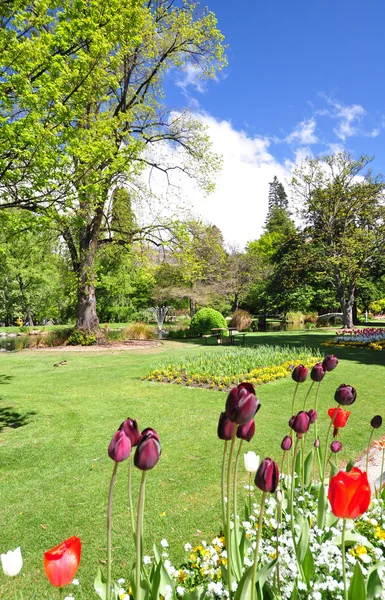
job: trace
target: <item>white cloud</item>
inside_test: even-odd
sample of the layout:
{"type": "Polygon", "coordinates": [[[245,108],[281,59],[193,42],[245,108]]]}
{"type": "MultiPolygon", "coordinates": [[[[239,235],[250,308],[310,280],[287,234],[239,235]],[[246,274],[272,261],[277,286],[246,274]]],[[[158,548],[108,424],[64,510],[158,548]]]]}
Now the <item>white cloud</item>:
{"type": "MultiPolygon", "coordinates": [[[[256,239],[261,235],[268,208],[268,200],[269,184],[275,176],[285,185],[290,177],[292,164],[285,165],[278,162],[269,151],[270,141],[266,138],[252,137],[243,131],[235,129],[231,123],[225,120],[219,121],[207,114],[195,114],[208,128],[208,133],[212,142],[214,152],[223,157],[222,169],[217,174],[215,191],[207,197],[194,185],[192,180],[175,173],[171,176],[180,189],[179,194],[183,197],[184,203],[196,217],[200,217],[216,225],[221,229],[226,242],[243,247],[250,240],[256,239]]],[[[163,196],[169,192],[171,207],[173,190],[167,186],[163,177],[163,183],[156,175],[156,190],[163,196]]],[[[174,153],[178,150],[168,148],[168,152],[174,153]]],[[[169,156],[173,163],[176,156],[169,156]]]]}
{"type": "Polygon", "coordinates": [[[200,93],[205,93],[205,82],[202,78],[202,69],[199,67],[192,64],[187,64],[184,70],[178,72],[178,77],[175,83],[177,87],[181,88],[184,93],[187,94],[187,90],[190,86],[196,91],[200,93]]]}
{"type": "Polygon", "coordinates": [[[302,145],[308,145],[317,143],[318,139],[315,133],[315,131],[317,124],[315,118],[311,117],[310,119],[306,119],[299,123],[294,129],[284,140],[285,142],[290,143],[298,143],[302,145]]]}
{"type": "Polygon", "coordinates": [[[365,109],[361,105],[357,104],[346,105],[339,101],[331,97],[324,95],[324,97],[331,108],[331,110],[318,111],[318,114],[322,114],[330,116],[330,117],[338,120],[338,124],[333,130],[336,135],[342,140],[345,141],[349,137],[362,133],[359,128],[359,124],[362,120],[366,113],[365,109]]]}

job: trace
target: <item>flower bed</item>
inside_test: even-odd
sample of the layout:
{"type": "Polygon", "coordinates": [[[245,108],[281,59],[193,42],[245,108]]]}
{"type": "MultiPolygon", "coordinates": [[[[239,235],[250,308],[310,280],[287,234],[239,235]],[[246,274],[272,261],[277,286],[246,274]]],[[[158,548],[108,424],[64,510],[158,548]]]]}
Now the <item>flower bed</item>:
{"type": "MultiPolygon", "coordinates": [[[[149,427],[140,432],[135,420],[129,418],[121,424],[107,448],[113,465],[107,508],[107,557],[105,568],[98,567],[93,591],[104,600],[205,600],[212,599],[248,600],[368,600],[385,597],[384,573],[385,567],[385,511],[382,475],[377,489],[371,490],[367,476],[368,456],[365,471],[350,464],[338,471],[337,456],[343,445],[336,438],[348,424],[350,409],[357,399],[356,389],[343,383],[337,388],[334,397],[337,405],[328,409],[329,427],[322,445],[317,433],[319,387],[327,374],[339,364],[336,356],[328,356],[310,370],[311,386],[303,386],[309,374],[306,365],[299,364],[291,371],[295,385],[292,403],[292,414],[281,443],[281,467],[269,457],[262,460],[252,451],[245,455],[245,467],[249,474],[244,510],[238,511],[239,464],[243,442],[251,442],[255,431],[255,416],[262,407],[251,382],[243,382],[230,391],[218,422],[218,437],[224,441],[220,484],[223,530],[209,543],[203,541],[196,546],[185,545],[186,559],[182,565],[174,566],[169,558],[167,541],[162,539],[160,550],[155,545],[151,554],[144,554],[143,535],[146,475],[161,459],[160,435],[149,427]],[[127,477],[119,465],[128,459],[128,503],[130,517],[127,530],[135,537],[134,567],[114,582],[112,571],[112,518],[113,492],[119,466],[119,476],[127,477]],[[132,497],[132,478],[140,475],[140,490],[136,511],[132,497]],[[251,484],[252,476],[256,487],[262,493],[260,501],[256,503],[255,488],[251,484]],[[311,402],[314,408],[306,411],[306,404],[311,402]],[[315,469],[319,474],[319,482],[314,477],[315,469]]],[[[74,596],[64,596],[64,588],[79,581],[74,580],[81,557],[81,540],[73,536],[44,554],[44,569],[60,600],[68,600],[74,596]]],[[[22,567],[21,552],[17,550],[1,556],[4,574],[16,578],[22,567]]],[[[382,426],[382,417],[376,414],[370,422],[368,452],[374,432],[382,426]]],[[[384,469],[385,446],[383,445],[381,474],[384,469]]]]}
{"type": "Polygon", "coordinates": [[[225,350],[221,349],[208,352],[203,352],[197,355],[183,357],[177,364],[168,364],[164,362],[142,379],[166,383],[175,383],[189,386],[202,387],[228,391],[241,381],[248,381],[256,386],[289,376],[293,369],[301,363],[308,367],[312,367],[320,358],[318,351],[306,348],[297,348],[263,346],[253,349],[237,348],[225,350]]]}
{"type": "Polygon", "coordinates": [[[349,329],[337,331],[334,339],[323,344],[325,346],[337,346],[358,347],[367,348],[373,350],[383,350],[385,347],[385,328],[366,328],[364,329],[349,329]]]}

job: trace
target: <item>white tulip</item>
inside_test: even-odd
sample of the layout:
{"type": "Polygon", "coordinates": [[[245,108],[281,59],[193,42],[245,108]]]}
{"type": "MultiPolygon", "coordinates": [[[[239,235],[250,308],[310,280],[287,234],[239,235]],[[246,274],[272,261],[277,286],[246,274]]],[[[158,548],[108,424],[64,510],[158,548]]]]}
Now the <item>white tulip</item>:
{"type": "Polygon", "coordinates": [[[22,559],[21,550],[19,546],[15,551],[9,551],[5,554],[1,554],[1,560],[3,571],[6,576],[16,576],[20,571],[22,567],[22,559]]]}
{"type": "Polygon", "coordinates": [[[259,467],[260,462],[260,458],[256,453],[252,451],[248,451],[248,452],[244,454],[244,463],[246,471],[250,473],[256,473],[259,467]]]}

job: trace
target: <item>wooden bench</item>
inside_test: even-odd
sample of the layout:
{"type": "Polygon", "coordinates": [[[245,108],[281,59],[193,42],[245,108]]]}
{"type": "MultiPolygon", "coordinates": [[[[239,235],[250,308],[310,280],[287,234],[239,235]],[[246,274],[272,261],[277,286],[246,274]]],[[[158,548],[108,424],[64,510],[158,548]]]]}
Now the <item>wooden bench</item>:
{"type": "Polygon", "coordinates": [[[245,338],[247,334],[241,332],[235,331],[231,333],[230,340],[230,344],[234,346],[237,338],[242,338],[242,346],[245,346],[245,338]]]}
{"type": "Polygon", "coordinates": [[[203,337],[205,340],[205,345],[209,344],[208,343],[208,339],[211,338],[216,338],[218,344],[222,342],[222,339],[219,333],[217,333],[212,334],[208,334],[202,335],[202,339],[203,337]]]}

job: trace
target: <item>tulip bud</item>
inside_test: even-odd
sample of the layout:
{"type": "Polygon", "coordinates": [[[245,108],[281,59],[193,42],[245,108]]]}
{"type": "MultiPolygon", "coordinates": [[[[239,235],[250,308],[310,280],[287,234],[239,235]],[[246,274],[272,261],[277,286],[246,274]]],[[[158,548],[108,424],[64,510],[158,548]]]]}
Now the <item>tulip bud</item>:
{"type": "Polygon", "coordinates": [[[131,446],[134,447],[138,444],[141,436],[137,423],[137,421],[130,418],[128,418],[120,425],[119,429],[124,431],[124,432],[131,442],[131,446]]]}
{"type": "Polygon", "coordinates": [[[289,426],[298,434],[302,435],[308,431],[310,423],[310,419],[308,414],[304,411],[300,411],[299,413],[291,418],[289,422],[289,426]]]}
{"type": "Polygon", "coordinates": [[[341,384],[336,390],[334,398],[339,405],[345,406],[353,404],[356,399],[356,390],[352,386],[341,384]]]}
{"type": "Polygon", "coordinates": [[[267,458],[263,460],[258,469],[255,476],[255,485],[262,491],[271,493],[276,491],[278,485],[279,477],[279,472],[278,465],[271,458],[267,458]]]}
{"type": "Polygon", "coordinates": [[[338,364],[338,360],[336,356],[332,355],[327,355],[324,359],[322,363],[324,367],[325,371],[332,371],[338,364]]]}
{"type": "Polygon", "coordinates": [[[382,417],[379,415],[377,415],[373,417],[370,423],[372,427],[372,428],[377,429],[381,427],[382,423],[382,417]]]}
{"type": "Polygon", "coordinates": [[[310,376],[311,378],[314,382],[321,382],[324,377],[326,373],[326,369],[322,363],[318,363],[313,366],[310,376]]]}
{"type": "Polygon", "coordinates": [[[238,426],[236,436],[237,434],[237,438],[241,439],[248,442],[253,438],[255,431],[255,424],[254,419],[251,419],[251,420],[244,424],[238,426]]]}
{"type": "Polygon", "coordinates": [[[159,460],[161,452],[161,448],[158,434],[152,428],[146,428],[142,433],[140,440],[135,451],[134,462],[135,466],[142,470],[150,470],[156,465],[159,460]]]}
{"type": "Polygon", "coordinates": [[[315,438],[317,439],[314,442],[314,446],[315,448],[319,448],[320,444],[319,438],[315,438]]]}
{"type": "Polygon", "coordinates": [[[283,500],[284,496],[284,495],[281,489],[278,488],[276,491],[276,500],[278,504],[281,504],[283,500]]]}
{"type": "Polygon", "coordinates": [[[341,451],[342,449],[342,444],[338,440],[334,440],[331,444],[330,446],[330,450],[334,453],[337,453],[341,451]]]}
{"type": "Polygon", "coordinates": [[[287,435],[287,436],[284,437],[281,443],[281,449],[285,451],[289,451],[291,449],[292,445],[292,437],[287,435]]]}
{"type": "Polygon", "coordinates": [[[124,432],[125,431],[118,430],[114,435],[110,443],[108,450],[108,454],[110,458],[116,462],[121,462],[125,460],[129,457],[131,450],[131,441],[124,432]]]}
{"type": "Polygon", "coordinates": [[[17,575],[20,571],[22,567],[22,558],[20,546],[13,551],[9,551],[5,554],[1,554],[1,560],[3,571],[6,576],[12,577],[17,575]]]}
{"type": "Polygon", "coordinates": [[[244,454],[244,465],[247,472],[252,473],[256,473],[260,464],[260,458],[255,452],[251,451],[250,451],[244,454]]]}
{"type": "Polygon", "coordinates": [[[306,380],[308,373],[308,369],[302,364],[295,367],[292,372],[292,378],[295,382],[300,383],[304,382],[306,380]]]}
{"type": "Polygon", "coordinates": [[[252,419],[260,407],[260,402],[255,396],[254,386],[247,382],[243,382],[231,390],[227,398],[226,405],[226,414],[229,420],[236,423],[239,425],[246,423],[252,419]]]}
{"type": "Polygon", "coordinates": [[[313,424],[317,419],[317,411],[313,410],[315,409],[311,409],[307,412],[309,419],[309,424],[313,424]]]}
{"type": "Polygon", "coordinates": [[[234,423],[228,419],[226,414],[227,413],[223,412],[220,414],[217,431],[219,439],[226,441],[227,440],[231,440],[234,430],[236,427],[236,423],[234,423]]]}

